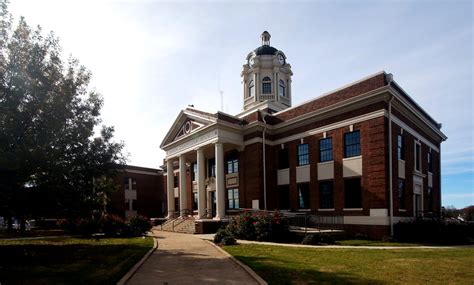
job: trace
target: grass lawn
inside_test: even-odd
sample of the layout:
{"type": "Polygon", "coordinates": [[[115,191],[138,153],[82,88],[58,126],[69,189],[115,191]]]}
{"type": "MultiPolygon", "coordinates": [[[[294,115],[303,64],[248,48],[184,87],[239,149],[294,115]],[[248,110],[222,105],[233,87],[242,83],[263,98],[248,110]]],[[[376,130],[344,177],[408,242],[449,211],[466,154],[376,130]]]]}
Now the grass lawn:
{"type": "Polygon", "coordinates": [[[235,246],[224,246],[225,250],[250,267],[270,284],[468,284],[472,285],[474,281],[474,248],[450,249],[386,249],[382,250],[368,249],[318,249],[255,245],[237,245],[235,246]]]}
{"type": "Polygon", "coordinates": [[[0,240],[0,284],[115,284],[153,245],[153,238],[116,238],[99,240],[82,238],[48,238],[37,240],[0,240]]]}
{"type": "Polygon", "coordinates": [[[352,240],[340,240],[336,242],[338,245],[349,246],[402,246],[400,247],[407,246],[417,246],[426,245],[424,244],[410,243],[390,242],[379,241],[371,240],[363,240],[356,239],[352,240]]]}

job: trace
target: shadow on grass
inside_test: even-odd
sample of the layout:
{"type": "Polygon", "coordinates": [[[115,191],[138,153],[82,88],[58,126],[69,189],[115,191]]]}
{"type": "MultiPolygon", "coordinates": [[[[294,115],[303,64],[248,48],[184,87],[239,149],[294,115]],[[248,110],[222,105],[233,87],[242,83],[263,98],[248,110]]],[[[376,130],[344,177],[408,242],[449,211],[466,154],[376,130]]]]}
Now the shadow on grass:
{"type": "Polygon", "coordinates": [[[114,284],[151,248],[142,244],[72,244],[41,244],[7,245],[0,246],[0,284],[114,284]]]}
{"type": "Polygon", "coordinates": [[[252,257],[237,255],[233,256],[249,266],[260,276],[270,284],[275,284],[279,285],[288,284],[365,284],[376,285],[387,284],[378,280],[373,280],[365,278],[346,272],[333,272],[321,271],[313,269],[301,268],[296,269],[285,266],[275,264],[271,258],[263,257],[252,257]]]}

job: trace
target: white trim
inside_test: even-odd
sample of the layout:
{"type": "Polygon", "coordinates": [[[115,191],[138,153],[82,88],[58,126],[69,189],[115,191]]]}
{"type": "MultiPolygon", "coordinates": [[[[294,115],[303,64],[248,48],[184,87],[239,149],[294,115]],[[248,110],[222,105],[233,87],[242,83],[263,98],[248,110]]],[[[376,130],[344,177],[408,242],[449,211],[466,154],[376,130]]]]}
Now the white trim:
{"type": "Polygon", "coordinates": [[[326,212],[335,211],[335,209],[333,208],[329,208],[327,209],[317,209],[317,211],[326,212]]]}
{"type": "Polygon", "coordinates": [[[435,151],[439,153],[440,152],[438,147],[437,147],[424,137],[416,131],[407,125],[397,117],[396,116],[392,114],[392,122],[398,125],[411,134],[417,139],[421,141],[425,144],[431,148],[435,151]]]}
{"type": "Polygon", "coordinates": [[[289,142],[295,140],[306,137],[333,130],[338,128],[345,127],[351,124],[355,124],[361,122],[379,117],[384,116],[387,112],[383,109],[376,111],[359,116],[350,119],[344,120],[331,124],[303,132],[290,136],[280,139],[273,141],[274,144],[277,144],[289,142]]]}
{"type": "Polygon", "coordinates": [[[273,115],[277,115],[296,108],[298,107],[317,100],[330,95],[339,91],[347,88],[369,79],[381,74],[387,73],[383,70],[371,75],[369,75],[351,83],[349,83],[331,91],[324,93],[321,95],[309,100],[303,102],[299,104],[276,113],[273,115]]]}
{"type": "Polygon", "coordinates": [[[441,131],[438,126],[428,120],[430,119],[436,122],[425,110],[418,105],[414,99],[409,96],[407,92],[406,92],[395,82],[392,83],[402,90],[404,94],[412,100],[412,102],[410,102],[395,89],[391,86],[389,86],[389,91],[396,96],[399,101],[410,111],[418,117],[425,125],[429,126],[431,130],[432,130],[441,137],[443,141],[447,139],[447,138],[441,131]],[[425,114],[422,113],[412,106],[414,105],[424,112],[425,114]]]}
{"type": "Polygon", "coordinates": [[[364,209],[362,208],[343,208],[343,211],[361,211],[364,209]]]}
{"type": "Polygon", "coordinates": [[[124,169],[124,171],[131,173],[141,174],[157,176],[161,176],[160,175],[159,173],[144,171],[128,169],[126,169],[128,168],[124,169]]]}
{"type": "Polygon", "coordinates": [[[360,159],[362,159],[362,155],[359,155],[357,156],[345,158],[342,159],[343,162],[346,161],[360,159]]]}

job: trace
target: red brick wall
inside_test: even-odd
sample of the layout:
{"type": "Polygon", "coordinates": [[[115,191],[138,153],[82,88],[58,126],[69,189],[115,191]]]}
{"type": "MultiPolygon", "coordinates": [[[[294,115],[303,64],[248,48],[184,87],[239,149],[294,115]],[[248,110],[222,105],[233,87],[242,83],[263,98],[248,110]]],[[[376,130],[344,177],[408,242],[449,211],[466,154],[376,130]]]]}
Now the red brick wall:
{"type": "Polygon", "coordinates": [[[109,206],[109,212],[124,217],[125,213],[125,198],[123,182],[125,177],[136,179],[137,198],[136,203],[136,209],[138,214],[150,217],[157,217],[162,216],[164,209],[162,208],[163,200],[166,204],[166,194],[162,174],[158,175],[152,175],[142,174],[125,171],[119,173],[115,179],[116,183],[118,186],[118,190],[112,194],[109,206]]]}

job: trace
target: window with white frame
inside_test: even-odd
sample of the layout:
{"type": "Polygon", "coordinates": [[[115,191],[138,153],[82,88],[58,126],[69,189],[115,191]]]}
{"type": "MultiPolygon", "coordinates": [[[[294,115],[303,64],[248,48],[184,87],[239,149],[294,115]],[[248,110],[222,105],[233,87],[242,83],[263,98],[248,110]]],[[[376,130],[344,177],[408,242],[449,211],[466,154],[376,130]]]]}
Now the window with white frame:
{"type": "Polygon", "coordinates": [[[422,171],[421,166],[421,144],[419,142],[415,142],[415,153],[414,151],[415,169],[417,171],[422,171]]]}
{"type": "Polygon", "coordinates": [[[398,160],[404,160],[404,139],[402,135],[401,134],[397,136],[397,154],[398,160]]]}
{"type": "Polygon", "coordinates": [[[228,189],[227,191],[228,197],[228,201],[229,209],[238,209],[239,207],[239,193],[238,188],[234,188],[232,189],[228,189]]]}
{"type": "Polygon", "coordinates": [[[283,80],[279,80],[279,96],[285,97],[286,95],[286,89],[285,91],[286,87],[285,84],[283,80]]]}
{"type": "Polygon", "coordinates": [[[271,78],[267,76],[263,78],[262,83],[262,94],[270,94],[272,93],[271,82],[271,78]]]}
{"type": "Polygon", "coordinates": [[[299,166],[308,165],[309,163],[309,148],[308,144],[299,144],[297,148],[297,165],[299,166]]]}
{"type": "Polygon", "coordinates": [[[252,79],[249,84],[249,91],[248,96],[250,97],[254,97],[255,95],[255,87],[254,82],[252,79]]]}

